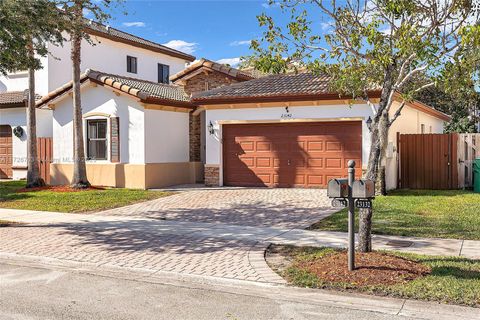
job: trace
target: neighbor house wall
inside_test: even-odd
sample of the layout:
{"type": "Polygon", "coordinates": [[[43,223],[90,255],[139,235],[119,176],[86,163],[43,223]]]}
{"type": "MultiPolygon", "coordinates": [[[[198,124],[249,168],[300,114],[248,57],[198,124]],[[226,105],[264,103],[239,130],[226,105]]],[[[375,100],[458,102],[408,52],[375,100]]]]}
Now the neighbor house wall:
{"type": "MultiPolygon", "coordinates": [[[[23,136],[19,138],[12,133],[12,148],[13,164],[12,162],[13,170],[13,179],[22,179],[26,178],[27,170],[27,135],[26,114],[26,110],[25,106],[20,108],[16,108],[0,109],[0,125],[11,125],[12,130],[18,126],[22,127],[24,132],[23,136]]],[[[48,110],[41,110],[37,109],[36,113],[37,125],[37,137],[52,137],[52,111],[48,110]]]]}
{"type": "MultiPolygon", "coordinates": [[[[301,106],[289,107],[289,114],[292,116],[287,119],[282,118],[286,111],[284,104],[279,103],[278,107],[249,108],[206,110],[205,123],[207,125],[211,122],[215,129],[215,134],[206,133],[206,154],[205,175],[207,180],[210,173],[219,175],[220,185],[223,185],[222,174],[222,123],[229,121],[272,122],[307,121],[322,121],[336,119],[339,121],[344,120],[359,119],[364,120],[373,115],[372,109],[366,104],[359,104],[349,105],[349,104],[309,106],[301,106]]],[[[362,121],[362,163],[364,168],[366,168],[371,143],[370,140],[370,133],[364,121],[362,121]]]]}
{"type": "MultiPolygon", "coordinates": [[[[440,119],[408,106],[405,106],[401,112],[401,114],[389,129],[388,144],[385,162],[386,174],[386,185],[388,190],[397,188],[398,170],[398,156],[397,133],[406,134],[418,134],[422,133],[421,129],[423,124],[425,129],[425,133],[443,133],[445,122],[440,119]]],[[[393,117],[393,116],[400,106],[400,102],[394,102],[390,111],[390,116],[393,117]]]]}
{"type": "MultiPolygon", "coordinates": [[[[14,91],[22,91],[28,89],[28,73],[26,69],[25,71],[21,71],[9,73],[5,75],[0,74],[0,93],[14,91]]],[[[48,93],[48,73],[49,57],[39,57],[42,68],[36,71],[35,72],[35,90],[37,94],[44,95],[48,93]]]]}

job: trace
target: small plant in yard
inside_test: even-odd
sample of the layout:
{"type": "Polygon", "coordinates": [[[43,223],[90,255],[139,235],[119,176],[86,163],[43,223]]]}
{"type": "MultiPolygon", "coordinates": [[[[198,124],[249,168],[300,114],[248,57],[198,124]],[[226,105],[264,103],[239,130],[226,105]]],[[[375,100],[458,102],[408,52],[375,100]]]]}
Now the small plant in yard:
{"type": "Polygon", "coordinates": [[[480,261],[454,257],[427,256],[394,252],[381,252],[361,253],[356,255],[356,262],[357,268],[352,272],[348,272],[346,252],[342,250],[329,248],[308,248],[288,246],[273,245],[268,248],[266,258],[268,264],[291,284],[304,287],[364,292],[379,295],[386,295],[398,297],[427,300],[480,307],[480,261]]]}

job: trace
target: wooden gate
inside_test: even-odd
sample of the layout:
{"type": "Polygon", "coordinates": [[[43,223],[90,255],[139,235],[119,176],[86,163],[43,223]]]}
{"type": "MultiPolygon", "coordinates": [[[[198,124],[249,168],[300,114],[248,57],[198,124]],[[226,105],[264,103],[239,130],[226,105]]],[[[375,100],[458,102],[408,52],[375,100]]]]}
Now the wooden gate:
{"type": "Polygon", "coordinates": [[[398,134],[399,170],[399,188],[414,189],[458,189],[458,163],[457,158],[458,138],[458,134],[455,133],[451,134],[398,134]]]}
{"type": "Polygon", "coordinates": [[[50,165],[52,162],[52,138],[37,138],[37,151],[39,162],[39,166],[40,174],[42,178],[46,184],[50,184],[50,165]]]}
{"type": "Polygon", "coordinates": [[[469,188],[473,187],[473,165],[474,159],[480,158],[480,133],[468,133],[464,134],[459,134],[458,149],[458,166],[459,188],[469,188]]]}

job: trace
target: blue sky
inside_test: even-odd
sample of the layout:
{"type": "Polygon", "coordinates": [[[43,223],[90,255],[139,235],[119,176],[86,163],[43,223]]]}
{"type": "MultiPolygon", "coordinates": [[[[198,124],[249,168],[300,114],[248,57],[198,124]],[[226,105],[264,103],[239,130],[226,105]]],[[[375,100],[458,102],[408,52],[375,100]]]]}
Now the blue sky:
{"type": "Polygon", "coordinates": [[[247,0],[239,1],[225,0],[221,1],[209,0],[178,0],[174,1],[160,0],[127,0],[122,8],[113,10],[113,18],[110,22],[111,26],[162,44],[166,44],[182,51],[192,54],[198,58],[204,57],[216,61],[220,60],[225,63],[234,64],[240,56],[249,54],[249,40],[260,37],[262,32],[257,23],[256,16],[266,11],[270,14],[279,14],[279,8],[269,8],[266,0],[247,0]],[[122,14],[121,10],[128,12],[126,16],[122,14]]]}

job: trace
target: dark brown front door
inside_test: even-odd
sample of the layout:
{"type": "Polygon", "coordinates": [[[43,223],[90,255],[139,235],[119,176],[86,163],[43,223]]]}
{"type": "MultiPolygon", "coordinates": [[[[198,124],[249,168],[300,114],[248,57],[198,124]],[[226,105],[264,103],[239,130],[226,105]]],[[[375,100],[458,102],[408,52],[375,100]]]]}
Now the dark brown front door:
{"type": "MultiPolygon", "coordinates": [[[[361,121],[350,121],[348,122],[294,123],[286,124],[249,124],[223,125],[223,173],[225,185],[238,186],[298,187],[317,187],[324,188],[330,179],[346,176],[348,160],[356,160],[357,168],[361,168],[362,148],[361,121]]],[[[362,170],[357,170],[359,177],[362,170]]]]}
{"type": "Polygon", "coordinates": [[[13,161],[12,152],[12,128],[8,125],[0,125],[0,178],[12,178],[12,159],[13,161]]]}

